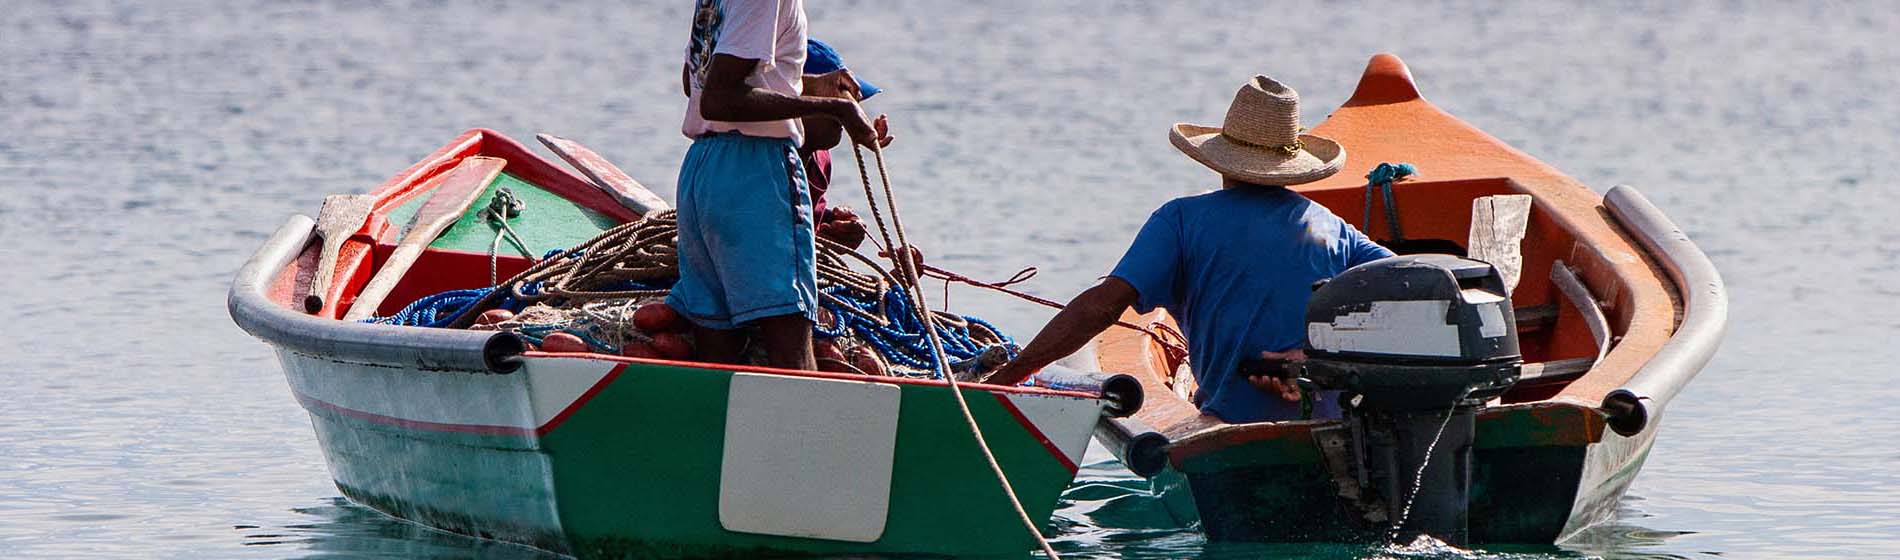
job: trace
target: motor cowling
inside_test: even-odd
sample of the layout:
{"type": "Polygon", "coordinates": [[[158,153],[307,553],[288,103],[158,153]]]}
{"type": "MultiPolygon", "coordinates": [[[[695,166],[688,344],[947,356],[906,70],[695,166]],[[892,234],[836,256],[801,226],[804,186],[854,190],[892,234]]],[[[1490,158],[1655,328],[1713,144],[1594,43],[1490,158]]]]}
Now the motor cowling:
{"type": "Polygon", "coordinates": [[[1385,520],[1388,537],[1406,543],[1419,534],[1429,534],[1459,546],[1467,542],[1475,416],[1485,402],[1509,389],[1519,376],[1522,362],[1509,292],[1497,270],[1491,264],[1449,255],[1409,255],[1388,258],[1354,267],[1316,287],[1307,309],[1306,359],[1298,368],[1305,382],[1317,388],[1341,390],[1352,441],[1351,466],[1329,467],[1342,484],[1358,484],[1350,499],[1372,519],[1385,520]]]}
{"type": "Polygon", "coordinates": [[[1362,407],[1390,410],[1446,409],[1458,402],[1475,405],[1500,394],[1515,382],[1522,364],[1513,310],[1502,276],[1488,263],[1447,255],[1410,255],[1383,259],[1354,267],[1317,287],[1307,306],[1306,377],[1322,388],[1343,390],[1363,397],[1362,407]]]}

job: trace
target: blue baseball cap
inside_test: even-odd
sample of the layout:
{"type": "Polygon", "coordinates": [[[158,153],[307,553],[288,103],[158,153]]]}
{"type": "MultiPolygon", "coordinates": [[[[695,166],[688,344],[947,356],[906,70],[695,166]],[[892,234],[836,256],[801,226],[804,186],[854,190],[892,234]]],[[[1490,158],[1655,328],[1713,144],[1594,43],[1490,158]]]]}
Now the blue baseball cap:
{"type": "MultiPolygon", "coordinates": [[[[823,74],[833,72],[845,68],[843,61],[836,51],[827,44],[816,39],[808,39],[807,54],[803,69],[803,74],[823,74]]],[[[855,77],[861,94],[861,99],[868,99],[882,90],[859,77],[855,77]]]]}

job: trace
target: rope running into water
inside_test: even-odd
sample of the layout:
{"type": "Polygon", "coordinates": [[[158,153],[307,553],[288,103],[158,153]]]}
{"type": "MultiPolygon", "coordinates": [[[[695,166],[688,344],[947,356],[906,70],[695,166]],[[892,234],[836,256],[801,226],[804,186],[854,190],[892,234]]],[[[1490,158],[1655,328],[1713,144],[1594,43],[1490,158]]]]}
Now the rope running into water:
{"type": "Polygon", "coordinates": [[[887,230],[877,204],[860,146],[853,142],[853,150],[869,206],[888,249],[886,253],[895,262],[907,285],[914,289],[905,290],[915,304],[914,309],[924,324],[939,370],[988,465],[1024,526],[1045,555],[1051,560],[1059,560],[1059,556],[1041,534],[1037,523],[1029,516],[990,448],[961,391],[960,385],[949,370],[942,343],[934,326],[934,315],[924,300],[921,289],[917,289],[919,275],[898,212],[897,205],[880,148],[873,142],[870,149],[875,158],[884,197],[891,212],[891,229],[895,230],[897,244],[891,244],[891,232],[887,230]]]}

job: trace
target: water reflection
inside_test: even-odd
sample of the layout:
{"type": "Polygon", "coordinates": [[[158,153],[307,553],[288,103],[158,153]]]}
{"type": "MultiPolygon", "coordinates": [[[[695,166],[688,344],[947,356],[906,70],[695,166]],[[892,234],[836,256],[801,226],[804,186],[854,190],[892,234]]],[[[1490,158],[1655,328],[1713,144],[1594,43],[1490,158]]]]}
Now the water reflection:
{"type": "Polygon", "coordinates": [[[292,512],[310,518],[308,522],[263,527],[236,525],[242,545],[295,548],[296,552],[284,556],[303,558],[477,559],[492,560],[553,560],[565,557],[530,547],[471,537],[437,530],[388,516],[340,497],[333,497],[317,505],[293,508],[292,512]]]}
{"type": "Polygon", "coordinates": [[[1157,493],[1151,482],[1135,476],[1112,459],[1100,459],[1107,452],[1092,447],[1090,455],[1098,460],[1081,468],[1077,483],[1064,493],[1058,506],[1054,528],[1061,535],[1052,541],[1060,553],[1078,558],[1166,559],[1195,558],[1203,560],[1278,558],[1342,559],[1378,558],[1395,559],[1493,559],[1500,560],[1581,558],[1630,559],[1683,558],[1654,550],[1671,538],[1689,533],[1653,530],[1637,524],[1649,516],[1631,506],[1643,498],[1626,494],[1612,521],[1595,526],[1560,545],[1486,545],[1463,550],[1425,537],[1408,546],[1331,543],[1244,543],[1210,542],[1200,534],[1191,514],[1180,511],[1186,506],[1157,493]]]}

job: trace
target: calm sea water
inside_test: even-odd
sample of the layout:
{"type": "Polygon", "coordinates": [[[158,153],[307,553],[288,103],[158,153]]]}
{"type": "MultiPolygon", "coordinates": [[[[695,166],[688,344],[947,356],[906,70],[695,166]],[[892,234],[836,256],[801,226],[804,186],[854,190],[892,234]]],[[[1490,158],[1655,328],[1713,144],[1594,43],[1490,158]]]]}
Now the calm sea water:
{"type": "MultiPolygon", "coordinates": [[[[1058,546],[1071,557],[1857,557],[1900,555],[1900,384],[1893,379],[1900,335],[1900,94],[1900,12],[1887,5],[1778,2],[1550,5],[1350,3],[1344,5],[1120,2],[811,2],[811,28],[886,91],[871,107],[891,114],[898,140],[889,156],[911,233],[940,265],[995,278],[1028,264],[1043,267],[1031,291],[1066,299],[1109,268],[1149,210],[1170,197],[1215,186],[1213,177],[1170,148],[1164,132],[1173,121],[1218,122],[1232,91],[1252,73],[1270,73],[1302,91],[1309,125],[1346,98],[1369,54],[1399,52],[1437,104],[1597,188],[1636,184],[1691,233],[1722,269],[1733,292],[1730,334],[1720,355],[1670,408],[1659,443],[1614,522],[1562,547],[1419,552],[1346,546],[1218,546],[1163,520],[1129,474],[1110,462],[1088,466],[1058,515],[1058,546]]],[[[0,557],[76,558],[539,557],[531,550],[429,531],[345,502],[329,481],[306,415],[293,403],[268,349],[230,324],[222,303],[231,272],[288,213],[313,213],[324,193],[366,190],[468,127],[491,127],[523,139],[543,130],[582,139],[667,196],[684,150],[676,69],[687,31],[684,6],[629,2],[510,3],[437,1],[145,2],[0,1],[0,369],[0,557]]],[[[1028,335],[1047,312],[961,291],[953,303],[1028,335]]]]}

